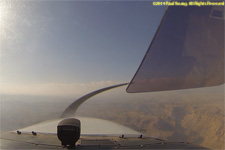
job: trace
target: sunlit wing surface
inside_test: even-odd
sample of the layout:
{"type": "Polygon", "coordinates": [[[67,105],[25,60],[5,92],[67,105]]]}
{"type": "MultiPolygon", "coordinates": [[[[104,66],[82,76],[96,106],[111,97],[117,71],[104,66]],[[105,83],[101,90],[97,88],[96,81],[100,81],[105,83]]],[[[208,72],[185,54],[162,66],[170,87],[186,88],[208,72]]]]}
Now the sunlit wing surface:
{"type": "Polygon", "coordinates": [[[224,83],[224,6],[206,6],[202,7],[192,6],[186,7],[169,7],[166,12],[164,17],[161,23],[139,68],[127,89],[127,92],[144,92],[159,91],[183,89],[203,87],[214,86],[219,85],[224,83]]]}
{"type": "MultiPolygon", "coordinates": [[[[125,134],[140,135],[141,133],[124,126],[118,124],[111,121],[109,121],[101,119],[94,118],[80,117],[75,117],[81,121],[81,134],[86,135],[97,135],[95,134],[104,135],[110,135],[114,134],[118,135],[125,134]]],[[[54,120],[48,121],[31,126],[21,129],[19,131],[27,133],[34,131],[36,132],[43,133],[56,134],[57,132],[57,128],[56,128],[58,124],[62,119],[56,119],[58,120],[54,120]]]]}
{"type": "MultiPolygon", "coordinates": [[[[146,136],[131,129],[113,122],[100,119],[79,117],[78,118],[81,122],[81,136],[74,149],[185,149],[189,148],[196,149],[203,149],[203,147],[195,146],[188,143],[178,142],[167,142],[163,140],[146,136]]],[[[41,123],[15,131],[2,134],[0,139],[1,145],[1,149],[62,149],[61,144],[57,137],[56,132],[56,128],[57,124],[62,120],[60,119],[54,120],[41,123]]]]}

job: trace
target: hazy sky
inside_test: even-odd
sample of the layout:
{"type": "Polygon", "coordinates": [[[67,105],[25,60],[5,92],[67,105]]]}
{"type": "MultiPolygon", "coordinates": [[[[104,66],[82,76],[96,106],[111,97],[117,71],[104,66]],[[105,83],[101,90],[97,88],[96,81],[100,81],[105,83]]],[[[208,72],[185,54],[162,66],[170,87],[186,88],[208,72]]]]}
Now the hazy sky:
{"type": "Polygon", "coordinates": [[[136,71],[148,47],[165,11],[165,7],[157,7],[153,6],[151,1],[74,1],[0,1],[0,57],[1,63],[0,67],[1,89],[1,93],[14,94],[74,94],[80,91],[87,91],[114,84],[124,82],[129,82],[136,71]]]}

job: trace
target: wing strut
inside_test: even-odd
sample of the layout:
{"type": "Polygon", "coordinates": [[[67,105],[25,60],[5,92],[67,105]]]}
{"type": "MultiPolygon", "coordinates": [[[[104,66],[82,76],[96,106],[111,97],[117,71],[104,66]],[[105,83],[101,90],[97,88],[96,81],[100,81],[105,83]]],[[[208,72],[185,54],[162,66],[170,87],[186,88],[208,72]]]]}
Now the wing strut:
{"type": "Polygon", "coordinates": [[[126,85],[128,85],[128,83],[122,83],[124,84],[120,84],[104,88],[97,90],[93,92],[87,94],[74,101],[73,103],[68,106],[62,114],[61,117],[62,118],[73,116],[74,116],[76,112],[80,105],[90,98],[102,92],[115,88],[126,85]]]}

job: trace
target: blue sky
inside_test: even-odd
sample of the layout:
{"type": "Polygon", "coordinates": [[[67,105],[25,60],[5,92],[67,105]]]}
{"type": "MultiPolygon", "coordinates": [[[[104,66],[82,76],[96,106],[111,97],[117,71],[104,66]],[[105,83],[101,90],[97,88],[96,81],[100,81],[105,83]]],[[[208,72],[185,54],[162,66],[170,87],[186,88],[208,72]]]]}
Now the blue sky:
{"type": "Polygon", "coordinates": [[[63,90],[67,94],[72,94],[74,90],[86,91],[123,82],[129,82],[136,71],[151,41],[165,11],[165,7],[157,7],[153,6],[151,1],[74,1],[13,1],[1,1],[0,13],[1,39],[0,51],[1,67],[0,73],[1,79],[1,93],[10,94],[61,94],[63,90]]]}

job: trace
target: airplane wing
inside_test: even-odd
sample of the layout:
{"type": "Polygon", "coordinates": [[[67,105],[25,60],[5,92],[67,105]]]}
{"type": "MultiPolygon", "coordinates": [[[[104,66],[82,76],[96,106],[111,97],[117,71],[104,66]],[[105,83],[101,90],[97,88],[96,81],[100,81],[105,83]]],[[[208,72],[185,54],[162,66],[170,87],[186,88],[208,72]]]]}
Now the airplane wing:
{"type": "MultiPolygon", "coordinates": [[[[156,138],[150,137],[126,127],[110,121],[100,119],[92,118],[78,117],[82,124],[81,129],[81,134],[80,138],[76,144],[76,149],[137,149],[135,150],[144,149],[205,149],[202,147],[193,145],[189,143],[179,142],[167,142],[163,140],[156,138]]],[[[15,131],[9,132],[2,134],[0,139],[1,145],[1,150],[8,149],[60,149],[64,148],[61,143],[57,137],[57,124],[63,119],[54,120],[48,121],[34,125],[15,131]]]]}
{"type": "Polygon", "coordinates": [[[127,88],[127,92],[131,93],[140,92],[164,91],[213,86],[224,84],[224,6],[204,6],[200,7],[196,6],[180,7],[173,6],[168,8],[154,37],[140,66],[138,70],[127,88]]]}

